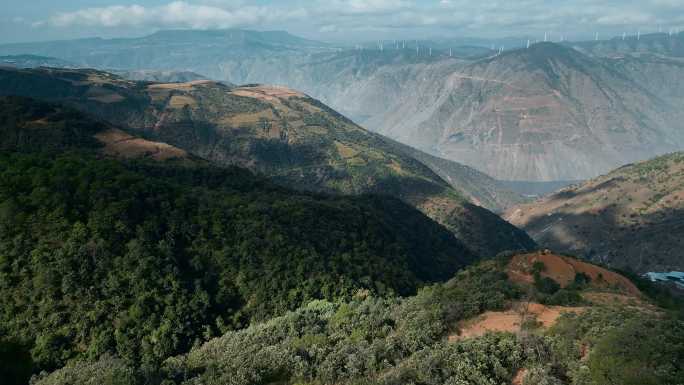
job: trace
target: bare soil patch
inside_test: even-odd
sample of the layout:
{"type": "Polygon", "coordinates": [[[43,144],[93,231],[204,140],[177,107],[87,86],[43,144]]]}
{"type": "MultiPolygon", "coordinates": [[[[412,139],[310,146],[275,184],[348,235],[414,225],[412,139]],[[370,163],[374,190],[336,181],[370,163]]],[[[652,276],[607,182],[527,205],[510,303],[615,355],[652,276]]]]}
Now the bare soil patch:
{"type": "Polygon", "coordinates": [[[528,372],[528,370],[523,368],[523,369],[518,370],[512,381],[512,385],[522,385],[524,379],[528,372]]]}
{"type": "Polygon", "coordinates": [[[130,159],[135,158],[151,158],[157,160],[163,160],[179,158],[185,158],[189,155],[185,151],[165,143],[150,141],[132,136],[118,129],[111,129],[95,135],[95,138],[102,142],[105,146],[102,151],[105,155],[130,159]]]}
{"type": "Polygon", "coordinates": [[[195,86],[213,83],[213,81],[209,80],[198,80],[189,82],[181,83],[162,83],[152,84],[148,86],[148,89],[155,89],[176,90],[181,90],[185,91],[192,90],[195,86]]]}
{"type": "Polygon", "coordinates": [[[536,303],[516,303],[510,310],[494,312],[495,311],[486,312],[475,318],[461,322],[458,326],[458,333],[449,336],[449,341],[456,341],[461,339],[481,336],[489,332],[505,332],[518,333],[522,330],[524,322],[531,321],[536,321],[540,327],[547,329],[554,325],[557,320],[565,312],[580,313],[584,311],[585,307],[547,306],[536,303]]]}
{"type": "Polygon", "coordinates": [[[249,97],[270,102],[275,102],[279,99],[287,99],[293,97],[305,97],[306,95],[298,91],[293,90],[286,87],[272,86],[256,86],[254,87],[245,87],[234,89],[232,93],[239,96],[249,97]]]}
{"type": "Polygon", "coordinates": [[[621,275],[603,268],[584,262],[569,257],[557,255],[549,252],[538,252],[540,253],[524,254],[514,256],[508,266],[507,271],[510,279],[515,282],[529,284],[534,283],[534,278],[532,273],[532,269],[535,262],[542,262],[546,268],[541,272],[541,276],[550,278],[557,282],[561,287],[565,287],[574,281],[576,274],[582,273],[588,276],[591,280],[590,285],[595,288],[614,288],[633,296],[640,296],[641,294],[637,287],[628,279],[621,275]]]}

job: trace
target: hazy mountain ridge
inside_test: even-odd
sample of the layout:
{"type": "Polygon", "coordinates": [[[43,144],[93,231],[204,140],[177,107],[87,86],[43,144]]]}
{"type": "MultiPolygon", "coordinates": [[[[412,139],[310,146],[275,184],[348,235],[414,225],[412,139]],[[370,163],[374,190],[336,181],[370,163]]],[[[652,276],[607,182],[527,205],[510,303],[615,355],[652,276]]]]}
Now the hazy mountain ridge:
{"type": "MultiPolygon", "coordinates": [[[[354,84],[337,94],[335,85],[321,84],[323,100],[354,117],[364,125],[395,139],[448,159],[456,160],[500,179],[513,180],[573,180],[591,177],[623,164],[680,148],[684,140],[679,126],[682,120],[677,101],[667,97],[667,92],[676,92],[682,73],[678,63],[669,61],[669,72],[661,72],[663,87],[646,86],[646,81],[632,80],[622,63],[593,59],[573,50],[550,43],[533,45],[530,49],[507,52],[500,56],[471,63],[454,60],[441,60],[431,64],[389,65],[377,68],[364,77],[336,73],[334,79],[346,79],[339,84],[354,84]]],[[[636,57],[630,62],[635,73],[654,65],[636,57]]]]}
{"type": "Polygon", "coordinates": [[[591,260],[622,268],[629,268],[640,272],[657,271],[684,270],[682,255],[684,231],[684,154],[680,152],[638,163],[624,166],[605,175],[581,184],[569,187],[535,202],[509,209],[504,216],[510,221],[527,230],[540,245],[557,250],[582,256],[591,260]]]}
{"type": "Polygon", "coordinates": [[[51,57],[26,54],[21,54],[19,55],[14,55],[0,56],[0,66],[6,66],[22,68],[48,67],[69,68],[75,67],[74,64],[64,60],[51,57]]]}
{"type": "Polygon", "coordinates": [[[35,54],[60,58],[72,62],[81,67],[118,70],[138,70],[147,69],[197,72],[218,80],[224,80],[236,83],[245,83],[250,74],[265,70],[276,71],[286,66],[288,61],[298,63],[306,59],[310,53],[329,52],[338,49],[326,43],[311,41],[280,31],[261,32],[235,29],[221,30],[195,31],[191,30],[169,30],[138,38],[120,39],[102,39],[98,38],[39,43],[27,43],[0,45],[0,54],[13,55],[29,52],[35,54]]]}
{"type": "Polygon", "coordinates": [[[216,79],[226,79],[235,83],[259,83],[287,85],[313,96],[372,130],[441,157],[469,165],[498,179],[525,181],[579,180],[596,176],[620,165],[680,149],[684,140],[681,134],[682,112],[680,108],[682,69],[678,58],[684,35],[653,34],[623,41],[619,39],[595,42],[543,43],[484,59],[461,54],[455,46],[454,58],[448,55],[449,42],[436,42],[431,57],[427,42],[418,42],[418,52],[410,41],[406,49],[390,42],[372,49],[348,50],[279,33],[228,30],[224,31],[166,31],[136,39],[86,40],[48,44],[0,45],[0,53],[35,52],[48,55],[60,47],[61,55],[79,64],[103,68],[137,68],[188,69],[216,79]]]}
{"type": "Polygon", "coordinates": [[[586,53],[601,57],[621,57],[627,55],[633,55],[637,56],[645,54],[653,54],[680,58],[684,57],[684,33],[671,34],[667,33],[658,33],[642,34],[638,37],[636,33],[631,33],[623,38],[617,37],[608,40],[577,42],[568,42],[563,44],[565,44],[586,53]]]}

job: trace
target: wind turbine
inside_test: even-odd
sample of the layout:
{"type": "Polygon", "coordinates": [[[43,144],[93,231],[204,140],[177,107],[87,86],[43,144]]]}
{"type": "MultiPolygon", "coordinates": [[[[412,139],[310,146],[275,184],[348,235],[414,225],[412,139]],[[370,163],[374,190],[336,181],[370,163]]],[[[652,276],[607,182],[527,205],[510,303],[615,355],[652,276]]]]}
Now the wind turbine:
{"type": "Polygon", "coordinates": [[[640,40],[640,30],[638,30],[637,33],[637,40],[640,40]]]}
{"type": "Polygon", "coordinates": [[[623,42],[626,38],[626,32],[623,32],[622,37],[623,42]]]}
{"type": "Polygon", "coordinates": [[[530,39],[528,39],[527,42],[526,48],[529,49],[530,47],[530,39]]]}
{"type": "Polygon", "coordinates": [[[599,39],[599,34],[597,31],[595,34],[595,41],[598,41],[599,39]]]}

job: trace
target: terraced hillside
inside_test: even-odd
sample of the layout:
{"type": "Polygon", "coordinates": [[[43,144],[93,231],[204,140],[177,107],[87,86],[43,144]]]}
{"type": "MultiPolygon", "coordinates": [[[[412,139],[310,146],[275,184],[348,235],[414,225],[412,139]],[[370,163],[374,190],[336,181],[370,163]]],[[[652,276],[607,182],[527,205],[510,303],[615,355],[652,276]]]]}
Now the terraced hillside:
{"type": "Polygon", "coordinates": [[[581,184],[569,187],[536,202],[512,208],[505,213],[505,218],[527,230],[532,237],[542,246],[586,257],[591,260],[622,268],[630,268],[639,272],[680,270],[684,269],[682,254],[684,244],[684,153],[674,153],[647,161],[625,166],[605,175],[581,184]]]}
{"type": "Polygon", "coordinates": [[[248,86],[235,88],[209,81],[199,81],[188,83],[156,83],[127,81],[107,73],[90,70],[74,71],[70,70],[40,69],[36,70],[0,70],[0,80],[4,85],[0,93],[24,95],[54,101],[60,101],[121,127],[126,127],[151,139],[171,144],[219,165],[239,165],[265,175],[280,184],[294,188],[321,192],[353,194],[377,193],[395,196],[409,203],[448,228],[478,254],[489,256],[504,250],[532,248],[534,244],[525,234],[489,211],[469,202],[457,191],[421,162],[401,151],[395,150],[395,145],[380,135],[370,133],[319,102],[299,92],[284,88],[263,86],[248,86]]]}

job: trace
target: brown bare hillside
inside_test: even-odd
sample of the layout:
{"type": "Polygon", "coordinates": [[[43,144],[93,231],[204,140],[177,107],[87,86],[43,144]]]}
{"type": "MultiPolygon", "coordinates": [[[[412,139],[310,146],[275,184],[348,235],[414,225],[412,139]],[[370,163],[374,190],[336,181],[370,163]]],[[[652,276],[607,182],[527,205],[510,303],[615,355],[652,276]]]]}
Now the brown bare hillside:
{"type": "Polygon", "coordinates": [[[560,316],[566,313],[580,314],[594,307],[619,305],[641,311],[658,311],[655,307],[647,301],[638,288],[627,278],[617,273],[598,266],[569,257],[563,256],[547,251],[515,255],[501,265],[506,273],[509,281],[516,284],[527,293],[523,298],[507,304],[502,311],[487,311],[475,317],[458,322],[448,340],[452,342],[467,338],[477,337],[493,332],[525,333],[546,330],[555,325],[560,316]],[[551,304],[543,297],[538,296],[540,290],[537,281],[541,278],[553,280],[562,288],[576,293],[582,299],[573,303],[561,303],[551,304]],[[577,283],[578,273],[589,279],[580,284],[577,283]]]}
{"type": "Polygon", "coordinates": [[[452,342],[466,338],[478,337],[491,332],[503,332],[518,333],[522,331],[526,322],[531,322],[545,329],[547,329],[555,324],[556,320],[564,313],[568,312],[573,313],[580,313],[584,311],[584,307],[551,306],[547,306],[537,303],[517,303],[512,306],[510,310],[502,311],[492,311],[486,312],[472,319],[461,322],[457,327],[457,333],[450,335],[448,339],[452,342]]]}
{"type": "Polygon", "coordinates": [[[127,158],[151,158],[157,160],[177,159],[188,158],[187,152],[165,143],[151,141],[136,137],[118,129],[109,129],[95,135],[95,138],[102,142],[105,146],[102,152],[107,155],[116,157],[127,158]]]}
{"type": "Polygon", "coordinates": [[[639,272],[679,270],[684,269],[684,171],[684,153],[675,153],[647,161],[625,166],[605,175],[579,185],[569,187],[536,202],[511,208],[503,215],[510,222],[526,230],[540,245],[566,253],[582,256],[591,260],[622,268],[630,268],[639,272]]]}
{"type": "Polygon", "coordinates": [[[573,258],[562,256],[548,252],[517,255],[513,257],[507,268],[507,273],[512,281],[531,285],[534,281],[532,270],[535,263],[542,262],[545,268],[539,273],[543,277],[551,278],[563,288],[574,282],[576,274],[581,273],[587,275],[590,279],[589,285],[596,289],[616,289],[633,296],[640,296],[640,291],[630,280],[619,274],[589,263],[583,262],[573,258]]]}

